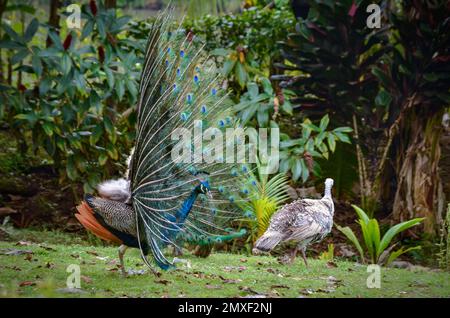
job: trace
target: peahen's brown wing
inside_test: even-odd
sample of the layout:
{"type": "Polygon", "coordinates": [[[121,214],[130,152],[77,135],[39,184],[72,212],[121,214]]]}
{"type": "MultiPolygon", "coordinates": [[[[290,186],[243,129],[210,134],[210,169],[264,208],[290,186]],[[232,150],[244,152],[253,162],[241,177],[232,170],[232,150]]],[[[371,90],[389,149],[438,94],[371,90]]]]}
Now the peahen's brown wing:
{"type": "Polygon", "coordinates": [[[327,212],[326,206],[321,203],[320,200],[314,200],[302,199],[286,205],[275,214],[272,218],[269,230],[275,231],[283,233],[283,241],[293,240],[301,242],[303,241],[308,242],[322,239],[331,230],[332,220],[327,212]]]}

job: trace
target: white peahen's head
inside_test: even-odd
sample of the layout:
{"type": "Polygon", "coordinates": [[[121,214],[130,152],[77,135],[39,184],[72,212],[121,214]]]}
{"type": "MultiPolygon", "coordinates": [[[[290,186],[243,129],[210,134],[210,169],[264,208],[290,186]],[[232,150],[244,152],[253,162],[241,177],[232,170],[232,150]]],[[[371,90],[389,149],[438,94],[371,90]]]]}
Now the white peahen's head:
{"type": "Polygon", "coordinates": [[[328,196],[331,197],[331,190],[334,183],[334,180],[330,178],[327,178],[325,181],[325,191],[324,196],[328,196]]]}

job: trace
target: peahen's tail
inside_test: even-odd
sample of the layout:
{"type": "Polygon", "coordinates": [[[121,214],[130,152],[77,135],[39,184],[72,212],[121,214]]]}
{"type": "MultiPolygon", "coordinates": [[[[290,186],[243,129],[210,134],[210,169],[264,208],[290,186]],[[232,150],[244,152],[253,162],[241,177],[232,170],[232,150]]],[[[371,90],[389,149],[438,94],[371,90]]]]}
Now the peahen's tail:
{"type": "MultiPolygon", "coordinates": [[[[268,230],[256,241],[254,245],[254,249],[261,251],[267,252],[270,251],[276,247],[283,239],[283,234],[279,232],[275,231],[270,231],[268,230]]],[[[258,251],[254,251],[255,254],[258,251]]]]}

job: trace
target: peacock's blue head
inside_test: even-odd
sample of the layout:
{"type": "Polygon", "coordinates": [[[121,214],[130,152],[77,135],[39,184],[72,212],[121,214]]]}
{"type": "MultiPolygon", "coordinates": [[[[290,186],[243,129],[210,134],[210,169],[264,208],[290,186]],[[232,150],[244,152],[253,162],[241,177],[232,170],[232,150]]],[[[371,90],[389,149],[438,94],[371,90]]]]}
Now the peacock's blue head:
{"type": "Polygon", "coordinates": [[[202,180],[198,186],[196,188],[197,192],[203,194],[207,195],[210,198],[212,198],[212,194],[211,194],[209,182],[205,180],[202,180]]]}
{"type": "Polygon", "coordinates": [[[199,184],[195,187],[195,191],[197,191],[197,193],[205,194],[206,195],[210,198],[212,198],[211,189],[207,177],[209,173],[205,171],[194,171],[192,174],[197,177],[199,184]]]}

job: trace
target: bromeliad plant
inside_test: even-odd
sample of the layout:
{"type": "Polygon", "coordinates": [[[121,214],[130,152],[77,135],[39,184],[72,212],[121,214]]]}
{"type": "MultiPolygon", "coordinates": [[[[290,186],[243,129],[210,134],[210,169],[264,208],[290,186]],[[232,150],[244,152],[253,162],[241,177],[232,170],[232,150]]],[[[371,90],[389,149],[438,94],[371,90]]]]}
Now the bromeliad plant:
{"type": "Polygon", "coordinates": [[[269,179],[269,175],[263,173],[264,166],[263,166],[258,163],[256,174],[250,171],[251,184],[248,188],[249,192],[246,200],[242,200],[237,203],[244,212],[245,218],[242,220],[249,225],[250,231],[249,241],[254,242],[266,231],[269,225],[271,217],[289,197],[287,190],[288,190],[288,179],[286,175],[280,173],[275,175],[269,179]]]}
{"type": "Polygon", "coordinates": [[[354,244],[360,255],[362,262],[366,263],[365,254],[368,254],[371,264],[388,265],[398,257],[403,254],[410,251],[420,249],[420,246],[416,246],[407,248],[401,247],[395,251],[392,250],[399,244],[397,243],[391,245],[393,238],[401,232],[421,223],[425,218],[417,218],[394,225],[381,237],[379,224],[377,220],[373,218],[369,218],[367,214],[360,208],[352,204],[359,218],[357,222],[360,226],[364,244],[361,244],[352,230],[348,227],[343,227],[336,225],[339,230],[354,244]],[[363,250],[363,246],[365,247],[365,251],[363,250]]]}

